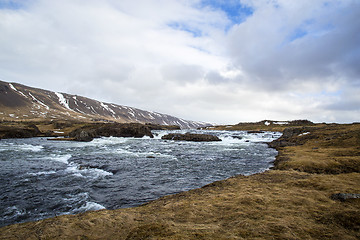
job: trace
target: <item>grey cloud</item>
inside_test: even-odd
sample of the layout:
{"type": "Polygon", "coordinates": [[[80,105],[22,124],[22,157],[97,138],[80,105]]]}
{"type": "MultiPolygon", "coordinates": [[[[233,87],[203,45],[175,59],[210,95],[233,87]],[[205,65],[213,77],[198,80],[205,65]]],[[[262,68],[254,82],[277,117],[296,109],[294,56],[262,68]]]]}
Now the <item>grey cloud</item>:
{"type": "Polygon", "coordinates": [[[161,68],[161,72],[164,80],[179,82],[192,82],[197,81],[203,78],[204,74],[204,69],[200,66],[195,65],[179,64],[168,64],[166,65],[165,65],[161,68]]]}
{"type": "MultiPolygon", "coordinates": [[[[326,102],[324,103],[322,107],[327,110],[343,112],[347,111],[351,111],[358,112],[358,116],[360,116],[360,101],[359,88],[354,87],[353,83],[348,85],[344,86],[344,91],[339,94],[335,97],[334,97],[332,101],[326,102]]],[[[360,82],[357,83],[360,85],[360,82]]]]}
{"type": "MultiPolygon", "coordinates": [[[[288,87],[291,81],[297,81],[301,79],[305,81],[317,79],[321,82],[332,76],[346,78],[350,81],[356,81],[360,77],[358,64],[360,45],[360,23],[357,18],[360,14],[360,3],[353,2],[353,4],[349,4],[344,7],[340,6],[330,9],[320,9],[319,16],[315,16],[312,24],[307,28],[308,34],[297,39],[291,42],[283,42],[287,34],[281,33],[280,29],[295,29],[296,25],[292,27],[286,26],[287,23],[274,21],[273,26],[267,25],[275,29],[266,33],[270,35],[261,36],[261,32],[257,32],[257,23],[255,19],[241,23],[245,25],[236,27],[231,34],[230,49],[235,63],[242,67],[249,77],[264,84],[263,86],[271,88],[272,83],[288,87]]],[[[272,11],[275,14],[284,14],[280,9],[272,11]]],[[[308,21],[305,17],[303,21],[308,21]]],[[[268,19],[261,19],[264,21],[268,19]]]]}
{"type": "Polygon", "coordinates": [[[353,101],[343,100],[339,102],[338,102],[328,105],[325,106],[325,109],[329,110],[344,111],[358,111],[360,117],[360,101],[353,101]]]}
{"type": "Polygon", "coordinates": [[[239,84],[244,82],[244,80],[242,77],[238,76],[228,77],[224,76],[218,71],[208,71],[205,75],[205,79],[209,84],[220,85],[220,84],[225,85],[229,85],[233,83],[235,83],[239,84]]]}
{"type": "Polygon", "coordinates": [[[205,78],[209,83],[214,84],[225,83],[229,80],[225,78],[218,73],[220,72],[215,71],[211,71],[206,74],[205,78]]]}

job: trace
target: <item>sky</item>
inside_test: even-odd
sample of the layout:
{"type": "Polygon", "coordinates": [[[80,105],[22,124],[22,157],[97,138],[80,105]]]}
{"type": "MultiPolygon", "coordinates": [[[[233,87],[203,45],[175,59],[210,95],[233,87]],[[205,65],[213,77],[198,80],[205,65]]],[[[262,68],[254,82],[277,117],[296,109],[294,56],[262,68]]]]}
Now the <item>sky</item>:
{"type": "Polygon", "coordinates": [[[360,0],[304,0],[300,1],[276,0],[73,0],[0,0],[0,80],[19,83],[38,88],[84,96],[102,101],[168,114],[185,119],[221,124],[233,124],[250,121],[307,119],[316,122],[330,122],[347,123],[360,121],[360,0]]]}

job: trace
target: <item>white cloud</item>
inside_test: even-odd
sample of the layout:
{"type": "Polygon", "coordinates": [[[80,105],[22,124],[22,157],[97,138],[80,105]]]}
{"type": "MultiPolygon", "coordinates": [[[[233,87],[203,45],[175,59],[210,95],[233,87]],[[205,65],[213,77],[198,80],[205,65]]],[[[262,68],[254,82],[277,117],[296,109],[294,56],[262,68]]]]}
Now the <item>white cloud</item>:
{"type": "Polygon", "coordinates": [[[360,24],[357,18],[360,12],[359,4],[356,0],[330,1],[241,0],[242,3],[253,9],[253,13],[241,22],[228,28],[233,24],[224,11],[216,8],[203,6],[200,0],[166,0],[108,1],[92,0],[88,1],[72,0],[31,0],[17,8],[0,8],[0,78],[7,81],[13,81],[41,88],[72,93],[102,100],[170,114],[189,119],[225,123],[235,123],[241,121],[255,121],[267,118],[283,120],[301,118],[308,118],[315,121],[356,121],[358,111],[350,107],[360,103],[359,98],[351,98],[343,93],[354,94],[359,88],[360,24]],[[344,116],[339,106],[349,109],[344,116]]]}

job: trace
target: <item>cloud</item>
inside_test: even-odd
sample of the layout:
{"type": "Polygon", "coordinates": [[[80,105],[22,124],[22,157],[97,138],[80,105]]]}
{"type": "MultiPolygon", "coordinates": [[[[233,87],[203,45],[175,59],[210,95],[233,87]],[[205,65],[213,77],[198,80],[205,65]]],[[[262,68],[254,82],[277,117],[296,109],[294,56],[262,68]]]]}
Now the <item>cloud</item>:
{"type": "Polygon", "coordinates": [[[122,73],[123,69],[141,68],[149,66],[159,69],[163,64],[192,65],[203,65],[209,67],[220,65],[221,61],[218,57],[196,48],[201,45],[201,49],[211,48],[211,40],[206,38],[201,40],[195,39],[185,32],[173,29],[165,24],[174,20],[178,21],[187,20],[200,22],[200,12],[182,5],[176,1],[163,1],[163,8],[151,1],[145,1],[135,4],[130,1],[91,1],[85,5],[78,1],[38,1],[30,9],[12,12],[2,11],[2,33],[2,62],[7,65],[3,68],[14,73],[19,66],[28,68],[29,78],[35,74],[31,71],[43,72],[53,76],[70,74],[69,78],[74,77],[71,81],[83,80],[93,77],[99,79],[108,77],[112,74],[112,80],[125,81],[127,77],[122,73]],[[179,11],[178,16],[168,12],[174,8],[179,11]],[[21,63],[15,64],[9,62],[12,58],[21,63]],[[205,45],[199,42],[205,40],[205,45]]]}
{"type": "Polygon", "coordinates": [[[285,84],[300,79],[304,81],[318,79],[318,81],[333,77],[348,77],[350,73],[354,74],[359,69],[353,63],[358,59],[359,53],[360,24],[356,19],[360,12],[360,5],[352,1],[336,1],[330,6],[325,4],[329,1],[313,1],[309,4],[301,2],[277,1],[276,5],[269,4],[255,5],[257,9],[247,21],[234,27],[231,32],[229,49],[236,64],[240,65],[251,77],[264,83],[264,87],[271,87],[272,82],[285,84]]]}
{"type": "Polygon", "coordinates": [[[268,118],[283,120],[301,118],[308,118],[315,121],[357,121],[358,111],[355,106],[360,103],[360,99],[351,96],[360,90],[358,61],[360,57],[360,24],[357,18],[360,12],[360,4],[356,0],[330,1],[245,0],[233,1],[185,0],[139,0],[135,1],[91,0],[84,5],[80,0],[34,0],[22,1],[0,0],[0,79],[12,81],[47,89],[72,93],[102,100],[170,114],[189,119],[225,123],[236,123],[240,121],[256,121],[268,118]]]}
{"type": "Polygon", "coordinates": [[[184,83],[197,81],[203,79],[204,72],[202,67],[197,65],[193,65],[179,64],[178,65],[174,64],[172,65],[164,65],[161,70],[163,79],[170,81],[174,81],[184,83]]]}

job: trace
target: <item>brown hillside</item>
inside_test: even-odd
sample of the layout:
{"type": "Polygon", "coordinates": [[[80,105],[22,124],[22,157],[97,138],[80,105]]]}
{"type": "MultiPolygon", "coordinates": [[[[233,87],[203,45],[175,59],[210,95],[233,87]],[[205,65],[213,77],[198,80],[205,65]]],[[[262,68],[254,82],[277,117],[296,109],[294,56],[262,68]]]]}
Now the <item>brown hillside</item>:
{"type": "Polygon", "coordinates": [[[19,84],[0,81],[0,121],[49,121],[53,120],[60,121],[103,122],[134,123],[147,123],[165,125],[176,125],[182,128],[196,128],[209,125],[205,123],[186,120],[181,119],[170,115],[142,110],[136,108],[103,102],[80,96],[63,93],[55,92],[34,88],[19,84]]]}

